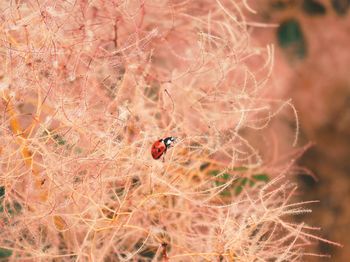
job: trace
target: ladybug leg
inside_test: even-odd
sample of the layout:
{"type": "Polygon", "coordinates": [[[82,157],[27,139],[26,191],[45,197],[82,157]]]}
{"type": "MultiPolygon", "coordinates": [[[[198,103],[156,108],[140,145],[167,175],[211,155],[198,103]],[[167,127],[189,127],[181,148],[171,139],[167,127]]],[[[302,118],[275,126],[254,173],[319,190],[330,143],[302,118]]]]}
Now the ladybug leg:
{"type": "Polygon", "coordinates": [[[166,150],[165,150],[162,156],[162,161],[164,164],[165,160],[166,150]]]}

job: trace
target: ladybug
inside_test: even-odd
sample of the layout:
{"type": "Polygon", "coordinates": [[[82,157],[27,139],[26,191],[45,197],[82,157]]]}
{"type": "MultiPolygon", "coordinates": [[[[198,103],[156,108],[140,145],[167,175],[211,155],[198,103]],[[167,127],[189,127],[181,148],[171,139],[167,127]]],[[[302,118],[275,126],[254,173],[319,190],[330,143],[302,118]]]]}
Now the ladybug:
{"type": "Polygon", "coordinates": [[[174,137],[166,137],[166,138],[158,140],[152,145],[151,152],[152,156],[154,159],[158,159],[163,155],[166,153],[167,149],[171,147],[176,140],[178,138],[174,137]]]}

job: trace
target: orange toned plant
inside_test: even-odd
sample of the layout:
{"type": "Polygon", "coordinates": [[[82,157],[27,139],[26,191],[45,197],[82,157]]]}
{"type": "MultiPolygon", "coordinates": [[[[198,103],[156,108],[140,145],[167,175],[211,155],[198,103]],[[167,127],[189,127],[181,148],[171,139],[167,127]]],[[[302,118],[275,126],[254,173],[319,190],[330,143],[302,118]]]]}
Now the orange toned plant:
{"type": "Polygon", "coordinates": [[[269,46],[261,48],[251,45],[248,27],[256,24],[247,22],[241,10],[248,7],[245,2],[231,1],[38,1],[1,2],[1,100],[1,207],[0,252],[11,261],[158,261],[297,261],[308,254],[306,247],[316,240],[328,241],[315,236],[309,232],[315,229],[302,223],[293,223],[289,216],[307,212],[302,203],[291,203],[296,187],[285,178],[292,168],[291,162],[271,157],[278,142],[273,142],[273,130],[269,129],[270,121],[290,103],[273,99],[268,94],[268,82],[273,64],[273,48],[269,46]],[[163,161],[153,159],[149,151],[154,140],[174,135],[179,138],[175,146],[168,150],[163,161]]]}

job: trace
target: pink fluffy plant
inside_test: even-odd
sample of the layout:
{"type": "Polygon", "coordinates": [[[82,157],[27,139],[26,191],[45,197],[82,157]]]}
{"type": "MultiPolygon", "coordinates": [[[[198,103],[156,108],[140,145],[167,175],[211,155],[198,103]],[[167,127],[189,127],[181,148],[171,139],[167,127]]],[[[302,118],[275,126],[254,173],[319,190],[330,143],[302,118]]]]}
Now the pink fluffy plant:
{"type": "Polygon", "coordinates": [[[267,85],[273,63],[273,48],[252,46],[248,29],[249,24],[240,10],[250,10],[245,1],[101,1],[28,1],[1,1],[0,90],[1,94],[0,165],[1,204],[0,211],[0,255],[12,261],[169,261],[297,261],[308,254],[307,247],[315,240],[329,241],[314,236],[310,226],[292,221],[291,216],[310,211],[302,207],[307,203],[293,203],[291,199],[296,187],[285,179],[291,168],[290,161],[274,162],[267,159],[278,142],[273,141],[273,130],[269,129],[269,122],[289,103],[270,98],[267,85]],[[151,159],[150,148],[153,142],[167,136],[177,136],[179,141],[165,155],[164,161],[151,159]]]}

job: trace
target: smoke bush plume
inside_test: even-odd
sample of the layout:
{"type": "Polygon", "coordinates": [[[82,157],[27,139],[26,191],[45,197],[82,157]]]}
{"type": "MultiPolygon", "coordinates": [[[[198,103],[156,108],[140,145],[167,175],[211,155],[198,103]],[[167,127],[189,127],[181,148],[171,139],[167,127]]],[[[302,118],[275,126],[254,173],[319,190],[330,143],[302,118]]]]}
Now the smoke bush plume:
{"type": "Polygon", "coordinates": [[[169,261],[299,261],[307,252],[306,246],[317,240],[327,241],[312,235],[313,228],[302,223],[294,224],[289,216],[309,212],[302,203],[290,202],[296,187],[284,178],[292,171],[291,161],[274,161],[269,158],[279,141],[273,141],[273,130],[268,128],[272,118],[291,105],[289,101],[280,101],[269,96],[268,81],[273,65],[273,47],[252,47],[248,28],[257,23],[247,23],[242,10],[253,12],[245,1],[212,0],[196,1],[82,1],[28,1],[0,1],[1,17],[0,73],[1,111],[0,148],[1,163],[0,249],[10,261],[169,261]],[[168,136],[178,137],[177,142],[160,161],[152,159],[150,149],[153,142],[168,136]]]}

